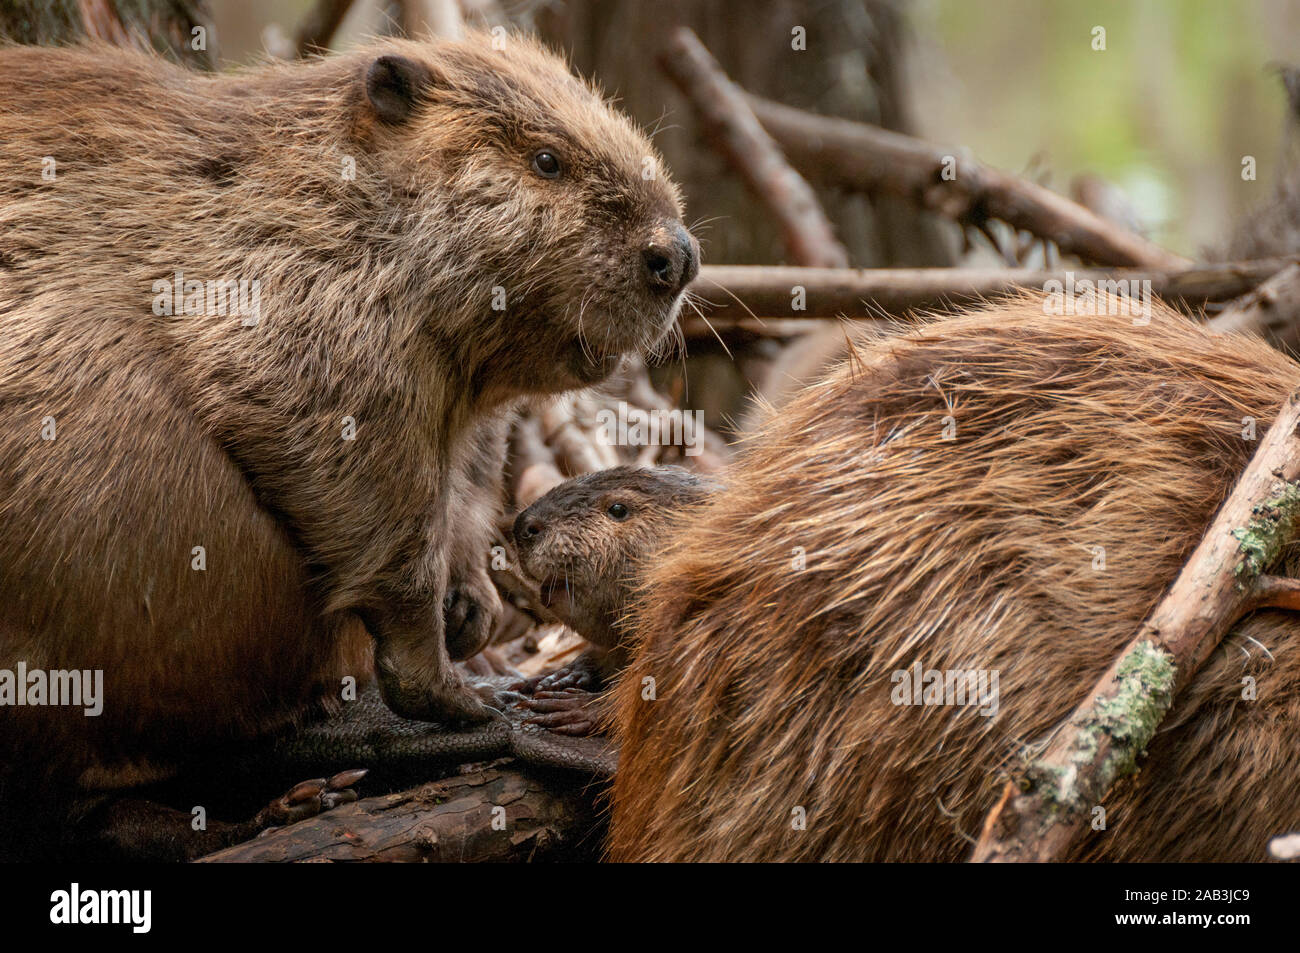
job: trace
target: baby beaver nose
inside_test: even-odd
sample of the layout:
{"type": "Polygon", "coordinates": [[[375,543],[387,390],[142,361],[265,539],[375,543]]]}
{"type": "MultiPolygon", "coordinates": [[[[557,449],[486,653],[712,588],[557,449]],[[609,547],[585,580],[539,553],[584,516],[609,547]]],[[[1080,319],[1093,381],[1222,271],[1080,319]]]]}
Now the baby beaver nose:
{"type": "Polygon", "coordinates": [[[543,528],[542,522],[527,509],[519,515],[514,523],[512,532],[517,545],[521,550],[525,549],[541,535],[543,528]]]}
{"type": "Polygon", "coordinates": [[[698,245],[692,235],[678,222],[660,228],[655,238],[643,253],[647,283],[653,291],[677,294],[698,275],[698,245]]]}

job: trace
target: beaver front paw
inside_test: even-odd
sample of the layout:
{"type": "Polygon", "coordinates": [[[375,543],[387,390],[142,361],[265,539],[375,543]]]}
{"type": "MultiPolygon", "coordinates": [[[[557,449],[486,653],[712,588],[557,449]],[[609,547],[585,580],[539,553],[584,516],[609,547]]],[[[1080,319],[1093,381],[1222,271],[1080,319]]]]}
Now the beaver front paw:
{"type": "Polygon", "coordinates": [[[582,736],[600,733],[604,719],[605,707],[602,694],[574,688],[557,691],[539,691],[521,700],[520,705],[535,714],[524,719],[526,724],[533,724],[559,734],[582,736]]]}
{"type": "Polygon", "coordinates": [[[490,691],[482,691],[476,680],[466,680],[454,666],[444,661],[445,670],[432,679],[423,671],[424,678],[411,678],[403,673],[420,670],[413,664],[421,660],[412,653],[392,653],[387,645],[380,643],[376,649],[375,668],[381,699],[392,712],[406,719],[437,722],[447,725],[473,725],[501,717],[500,712],[490,705],[495,697],[490,691]]]}

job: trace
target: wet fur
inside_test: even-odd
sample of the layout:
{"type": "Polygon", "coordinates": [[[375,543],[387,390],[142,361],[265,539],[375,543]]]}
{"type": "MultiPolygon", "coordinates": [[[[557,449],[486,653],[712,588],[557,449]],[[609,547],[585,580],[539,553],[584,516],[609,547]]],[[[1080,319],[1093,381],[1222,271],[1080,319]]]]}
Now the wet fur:
{"type": "MultiPolygon", "coordinates": [[[[634,659],[617,690],[621,762],[613,793],[609,856],[616,860],[963,860],[1024,746],[1047,739],[1112,661],[1177,574],[1256,446],[1242,438],[1243,416],[1256,417],[1260,435],[1300,377],[1300,366],[1258,341],[1210,333],[1163,307],[1144,328],[1127,317],[1044,317],[1040,301],[1029,297],[888,339],[860,342],[849,362],[768,420],[728,471],[728,487],[678,530],[651,569],[635,632],[634,659]],[[967,709],[893,706],[891,674],[918,661],[934,669],[999,669],[1001,712],[992,720],[967,709]],[[941,441],[944,415],[956,418],[956,441],[941,441]],[[1105,546],[1106,570],[1093,570],[1093,546],[1105,546]],[[791,829],[796,806],[807,812],[807,830],[791,829]],[[655,679],[657,701],[642,700],[646,677],[655,679]],[[806,569],[793,568],[794,547],[806,549],[806,569]]],[[[1268,837],[1300,827],[1300,771],[1295,729],[1300,723],[1300,618],[1263,611],[1238,626],[1180,698],[1138,774],[1106,799],[1107,831],[1084,833],[1072,858],[1115,861],[1262,860],[1268,837]],[[1258,700],[1242,701],[1243,677],[1258,679],[1258,700]]]]}

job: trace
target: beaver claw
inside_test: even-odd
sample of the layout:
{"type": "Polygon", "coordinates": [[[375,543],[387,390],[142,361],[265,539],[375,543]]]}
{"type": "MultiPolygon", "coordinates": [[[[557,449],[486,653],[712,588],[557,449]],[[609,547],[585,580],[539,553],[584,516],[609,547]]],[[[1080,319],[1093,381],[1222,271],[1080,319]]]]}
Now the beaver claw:
{"type": "Polygon", "coordinates": [[[356,801],[359,797],[352,788],[368,774],[368,769],[350,769],[338,773],[329,778],[313,779],[301,782],[259,812],[256,820],[265,829],[262,833],[317,816],[340,805],[356,801]]]}

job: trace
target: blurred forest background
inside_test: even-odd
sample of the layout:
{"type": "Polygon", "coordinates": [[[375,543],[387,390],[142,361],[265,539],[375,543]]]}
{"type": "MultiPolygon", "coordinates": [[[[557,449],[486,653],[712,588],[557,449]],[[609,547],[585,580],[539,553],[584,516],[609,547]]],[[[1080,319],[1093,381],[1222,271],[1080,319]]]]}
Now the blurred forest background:
{"type": "MultiPolygon", "coordinates": [[[[647,124],[690,125],[689,109],[657,71],[653,58],[656,27],[684,21],[694,28],[734,79],[750,90],[804,108],[898,126],[940,144],[966,147],[987,164],[1031,176],[1064,193],[1075,176],[1092,172],[1117,185],[1128,195],[1149,237],[1174,251],[1193,257],[1223,246],[1233,225],[1268,197],[1281,145],[1285,92],[1270,64],[1298,61],[1294,38],[1300,35],[1300,3],[1295,0],[979,0],[846,0],[700,0],[691,3],[624,0],[505,0],[493,4],[515,23],[537,28],[647,124]],[[887,59],[904,91],[881,90],[880,65],[887,59]],[[789,50],[793,25],[808,27],[808,49],[802,54],[789,50]],[[1258,159],[1257,181],[1241,180],[1243,155],[1258,159]],[[1106,29],[1106,51],[1092,50],[1093,27],[1106,29]]],[[[248,62],[265,51],[267,27],[294,28],[312,7],[312,0],[210,0],[222,65],[248,62]]],[[[896,247],[905,237],[873,236],[860,208],[834,216],[857,265],[941,264],[923,247],[896,247]]],[[[717,221],[704,234],[708,262],[773,262],[782,256],[778,236],[747,237],[717,221]]],[[[357,0],[332,42],[339,49],[385,29],[401,12],[380,0],[357,0]]],[[[688,175],[676,146],[699,152],[697,165],[722,161],[669,129],[658,140],[681,179],[727,181],[720,167],[688,175]]],[[[739,184],[689,196],[691,217],[718,217],[743,191],[739,184]]]]}

